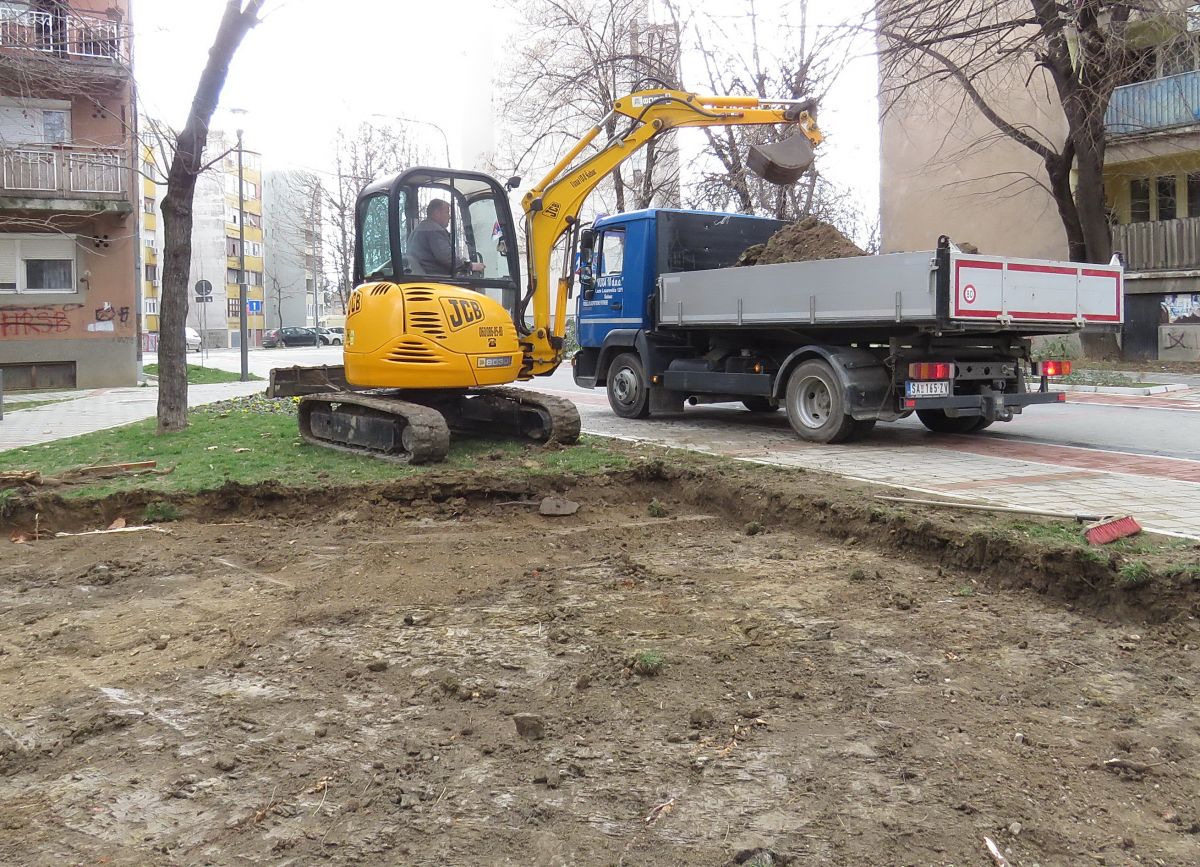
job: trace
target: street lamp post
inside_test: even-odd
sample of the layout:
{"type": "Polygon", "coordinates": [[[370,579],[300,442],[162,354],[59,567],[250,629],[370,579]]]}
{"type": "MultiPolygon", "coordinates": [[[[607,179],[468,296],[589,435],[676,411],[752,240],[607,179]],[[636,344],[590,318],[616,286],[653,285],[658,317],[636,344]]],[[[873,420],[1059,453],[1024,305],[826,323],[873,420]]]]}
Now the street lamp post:
{"type": "Polygon", "coordinates": [[[452,168],[452,162],[447,135],[440,125],[429,121],[401,116],[377,113],[370,116],[374,117],[410,123],[414,123],[423,124],[432,127],[438,131],[443,139],[446,158],[446,168],[452,168]]]}
{"type": "Polygon", "coordinates": [[[248,294],[245,266],[245,225],[243,163],[243,131],[240,127],[237,131],[238,157],[239,247],[239,335],[241,370],[240,378],[242,382],[249,381],[248,360],[248,316],[247,312],[248,294]]]}

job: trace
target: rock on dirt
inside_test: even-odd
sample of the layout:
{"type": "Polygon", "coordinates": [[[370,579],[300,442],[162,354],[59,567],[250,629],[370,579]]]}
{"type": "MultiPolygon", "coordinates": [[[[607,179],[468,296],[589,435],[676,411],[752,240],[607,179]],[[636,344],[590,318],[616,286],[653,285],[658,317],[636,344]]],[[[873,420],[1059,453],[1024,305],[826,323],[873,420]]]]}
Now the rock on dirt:
{"type": "Polygon", "coordinates": [[[544,736],[545,726],[543,718],[537,714],[515,714],[513,718],[518,736],[532,740],[538,740],[544,736]]]}
{"type": "Polygon", "coordinates": [[[779,230],[766,243],[749,247],[739,258],[737,265],[761,265],[862,256],[867,254],[843,234],[837,228],[814,217],[807,217],[779,230]]]}
{"type": "Polygon", "coordinates": [[[557,517],[558,516],[568,516],[576,514],[579,509],[579,503],[560,497],[551,495],[543,498],[539,507],[539,513],[543,516],[557,517]]]}

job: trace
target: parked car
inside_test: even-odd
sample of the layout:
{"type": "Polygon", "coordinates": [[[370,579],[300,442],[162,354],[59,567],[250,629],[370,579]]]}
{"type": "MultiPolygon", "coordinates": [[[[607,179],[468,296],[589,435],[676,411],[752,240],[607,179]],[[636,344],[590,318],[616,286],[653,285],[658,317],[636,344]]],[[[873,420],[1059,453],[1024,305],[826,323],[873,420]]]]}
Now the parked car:
{"type": "Polygon", "coordinates": [[[268,348],[279,346],[313,346],[318,345],[318,335],[314,329],[303,327],[286,327],[279,329],[275,329],[265,332],[263,338],[263,347],[268,348]]]}
{"type": "Polygon", "coordinates": [[[197,330],[191,327],[185,327],[185,341],[186,351],[200,351],[203,340],[197,330]]]}
{"type": "Polygon", "coordinates": [[[343,329],[335,329],[322,327],[318,329],[321,345],[341,345],[344,341],[344,334],[342,333],[343,329]]]}

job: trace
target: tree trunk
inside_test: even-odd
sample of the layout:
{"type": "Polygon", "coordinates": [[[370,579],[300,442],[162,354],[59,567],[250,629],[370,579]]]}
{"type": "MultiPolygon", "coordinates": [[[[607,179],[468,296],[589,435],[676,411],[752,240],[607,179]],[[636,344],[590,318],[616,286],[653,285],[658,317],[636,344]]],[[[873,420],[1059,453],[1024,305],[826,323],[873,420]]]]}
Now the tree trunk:
{"type": "Polygon", "coordinates": [[[183,430],[187,425],[187,391],[185,327],[188,303],[194,190],[202,162],[212,116],[217,106],[231,60],[247,32],[257,23],[257,14],[264,0],[247,0],[244,10],[241,0],[228,0],[208,61],[202,73],[184,129],[177,137],[174,154],[168,175],[168,189],[162,204],[164,227],[164,261],[160,309],[159,388],[157,409],[158,431],[162,433],[183,430]]]}

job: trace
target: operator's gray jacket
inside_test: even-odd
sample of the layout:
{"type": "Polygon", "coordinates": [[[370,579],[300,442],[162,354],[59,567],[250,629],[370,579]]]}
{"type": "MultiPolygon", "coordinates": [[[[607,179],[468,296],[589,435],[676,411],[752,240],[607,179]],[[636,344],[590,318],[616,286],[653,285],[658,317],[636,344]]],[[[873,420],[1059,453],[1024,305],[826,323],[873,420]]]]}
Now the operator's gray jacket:
{"type": "Polygon", "coordinates": [[[406,252],[409,268],[412,273],[451,276],[453,272],[453,255],[449,232],[432,219],[427,218],[418,223],[408,238],[406,252]]]}

